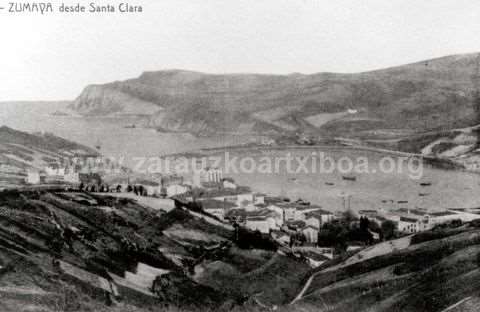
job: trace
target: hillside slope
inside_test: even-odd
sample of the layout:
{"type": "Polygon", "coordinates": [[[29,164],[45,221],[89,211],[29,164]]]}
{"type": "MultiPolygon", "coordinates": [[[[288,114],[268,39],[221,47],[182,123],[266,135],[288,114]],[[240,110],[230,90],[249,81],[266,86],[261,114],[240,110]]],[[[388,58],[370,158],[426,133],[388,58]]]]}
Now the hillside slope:
{"type": "Polygon", "coordinates": [[[267,250],[241,249],[234,245],[232,232],[193,215],[188,210],[177,208],[167,212],[140,205],[136,200],[82,192],[69,192],[51,189],[43,190],[18,191],[14,190],[0,191],[0,299],[3,311],[20,311],[24,309],[47,311],[150,311],[167,306],[187,311],[205,311],[242,305],[253,296],[258,296],[266,304],[284,304],[288,298],[285,293],[292,294],[300,284],[300,276],[288,272],[286,268],[295,268],[300,272],[307,272],[308,265],[267,250]],[[204,271],[200,278],[199,271],[203,268],[212,268],[211,263],[216,263],[217,267],[231,267],[231,272],[223,271],[221,277],[204,271]],[[228,280],[238,282],[230,283],[228,288],[223,287],[228,280]]]}
{"type": "Polygon", "coordinates": [[[472,303],[478,300],[479,282],[480,230],[477,224],[469,224],[459,228],[450,229],[446,228],[418,234],[413,236],[410,246],[392,251],[372,258],[358,259],[328,268],[317,270],[303,294],[291,307],[295,310],[310,311],[402,311],[443,311],[457,304],[464,304],[463,301],[472,303]]]}
{"type": "Polygon", "coordinates": [[[149,115],[148,122],[149,126],[169,131],[186,131],[205,135],[222,133],[289,134],[300,132],[329,137],[336,136],[377,136],[379,129],[387,133],[382,136],[395,136],[399,129],[418,131],[429,129],[449,129],[477,124],[473,116],[473,98],[476,87],[473,81],[479,54],[450,56],[371,72],[352,74],[321,73],[308,75],[210,74],[178,70],[147,72],[135,79],[87,87],[72,104],[73,108],[85,115],[123,113],[136,103],[149,107],[144,112],[149,115]],[[151,107],[158,108],[157,112],[151,113],[151,107]]]}
{"type": "Polygon", "coordinates": [[[5,186],[20,185],[24,184],[27,169],[43,169],[48,165],[67,158],[93,156],[100,156],[97,151],[77,143],[72,142],[48,133],[28,133],[15,130],[3,125],[0,129],[0,187],[5,186]]]}

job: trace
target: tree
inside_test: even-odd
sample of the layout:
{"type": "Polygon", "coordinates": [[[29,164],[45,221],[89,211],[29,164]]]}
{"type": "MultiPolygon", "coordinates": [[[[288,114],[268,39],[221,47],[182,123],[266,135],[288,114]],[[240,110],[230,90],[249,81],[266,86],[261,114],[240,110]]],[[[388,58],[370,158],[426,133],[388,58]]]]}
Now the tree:
{"type": "Polygon", "coordinates": [[[370,221],[369,220],[367,217],[361,217],[360,220],[360,230],[365,231],[367,231],[368,230],[370,221]]]}
{"type": "Polygon", "coordinates": [[[349,209],[347,210],[343,213],[344,220],[348,223],[349,223],[357,219],[355,216],[355,215],[352,210],[349,209]]]}
{"type": "Polygon", "coordinates": [[[396,226],[394,222],[390,220],[386,220],[382,222],[381,227],[382,233],[385,240],[387,240],[392,239],[395,235],[396,226]]]}

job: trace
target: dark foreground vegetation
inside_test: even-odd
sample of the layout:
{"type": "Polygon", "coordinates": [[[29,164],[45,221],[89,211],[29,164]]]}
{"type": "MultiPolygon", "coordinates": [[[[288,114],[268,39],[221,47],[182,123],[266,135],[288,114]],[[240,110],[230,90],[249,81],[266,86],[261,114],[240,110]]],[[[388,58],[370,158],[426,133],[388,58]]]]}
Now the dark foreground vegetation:
{"type": "Polygon", "coordinates": [[[304,263],[276,253],[274,248],[266,248],[248,243],[257,234],[249,232],[236,233],[193,216],[187,209],[176,208],[168,212],[154,210],[140,205],[135,200],[112,197],[107,195],[49,189],[40,191],[18,191],[12,190],[0,192],[0,299],[3,311],[19,311],[30,306],[43,311],[162,311],[167,308],[173,311],[198,311],[242,309],[250,310],[256,307],[279,305],[285,303],[294,295],[309,267],[304,263]],[[151,286],[140,288],[128,282],[127,276],[135,274],[139,263],[168,272],[157,276],[151,286]],[[116,285],[118,293],[110,292],[112,285],[116,285]]]}

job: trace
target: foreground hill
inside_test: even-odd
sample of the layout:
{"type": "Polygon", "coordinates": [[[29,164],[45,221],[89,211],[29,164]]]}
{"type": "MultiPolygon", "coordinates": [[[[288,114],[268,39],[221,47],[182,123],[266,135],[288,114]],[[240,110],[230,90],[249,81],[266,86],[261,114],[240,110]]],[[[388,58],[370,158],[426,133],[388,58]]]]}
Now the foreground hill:
{"type": "Polygon", "coordinates": [[[379,138],[390,138],[433,129],[450,129],[478,124],[473,112],[473,104],[476,87],[475,78],[479,54],[449,56],[376,71],[353,74],[320,73],[310,75],[208,74],[178,70],[170,70],[144,73],[138,78],[101,85],[89,85],[70,106],[85,115],[131,114],[133,106],[137,108],[137,113],[148,115],[148,126],[169,131],[184,131],[205,135],[223,133],[246,133],[282,135],[289,135],[300,132],[326,137],[341,136],[379,138]]]}
{"type": "Polygon", "coordinates": [[[158,210],[139,204],[136,200],[95,194],[50,189],[18,192],[14,190],[0,192],[0,300],[3,311],[156,311],[168,306],[174,311],[184,311],[229,310],[234,307],[241,308],[259,301],[268,306],[286,303],[300,286],[301,278],[309,268],[306,264],[278,254],[272,250],[250,249],[241,249],[232,241],[233,233],[225,228],[211,223],[187,210],[179,208],[158,210]]]}

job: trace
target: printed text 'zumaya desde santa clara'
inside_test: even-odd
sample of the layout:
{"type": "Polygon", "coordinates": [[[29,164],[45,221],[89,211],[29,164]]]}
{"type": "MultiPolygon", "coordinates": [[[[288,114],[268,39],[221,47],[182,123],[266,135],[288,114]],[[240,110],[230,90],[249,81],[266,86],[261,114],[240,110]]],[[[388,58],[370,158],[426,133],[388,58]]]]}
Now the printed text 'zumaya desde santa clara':
{"type": "Polygon", "coordinates": [[[79,3],[64,3],[42,2],[10,2],[4,7],[4,11],[13,14],[17,14],[34,13],[39,14],[64,13],[68,14],[95,13],[142,13],[144,9],[141,5],[137,5],[126,2],[114,3],[108,4],[104,3],[100,4],[93,2],[87,4],[79,3]]]}

